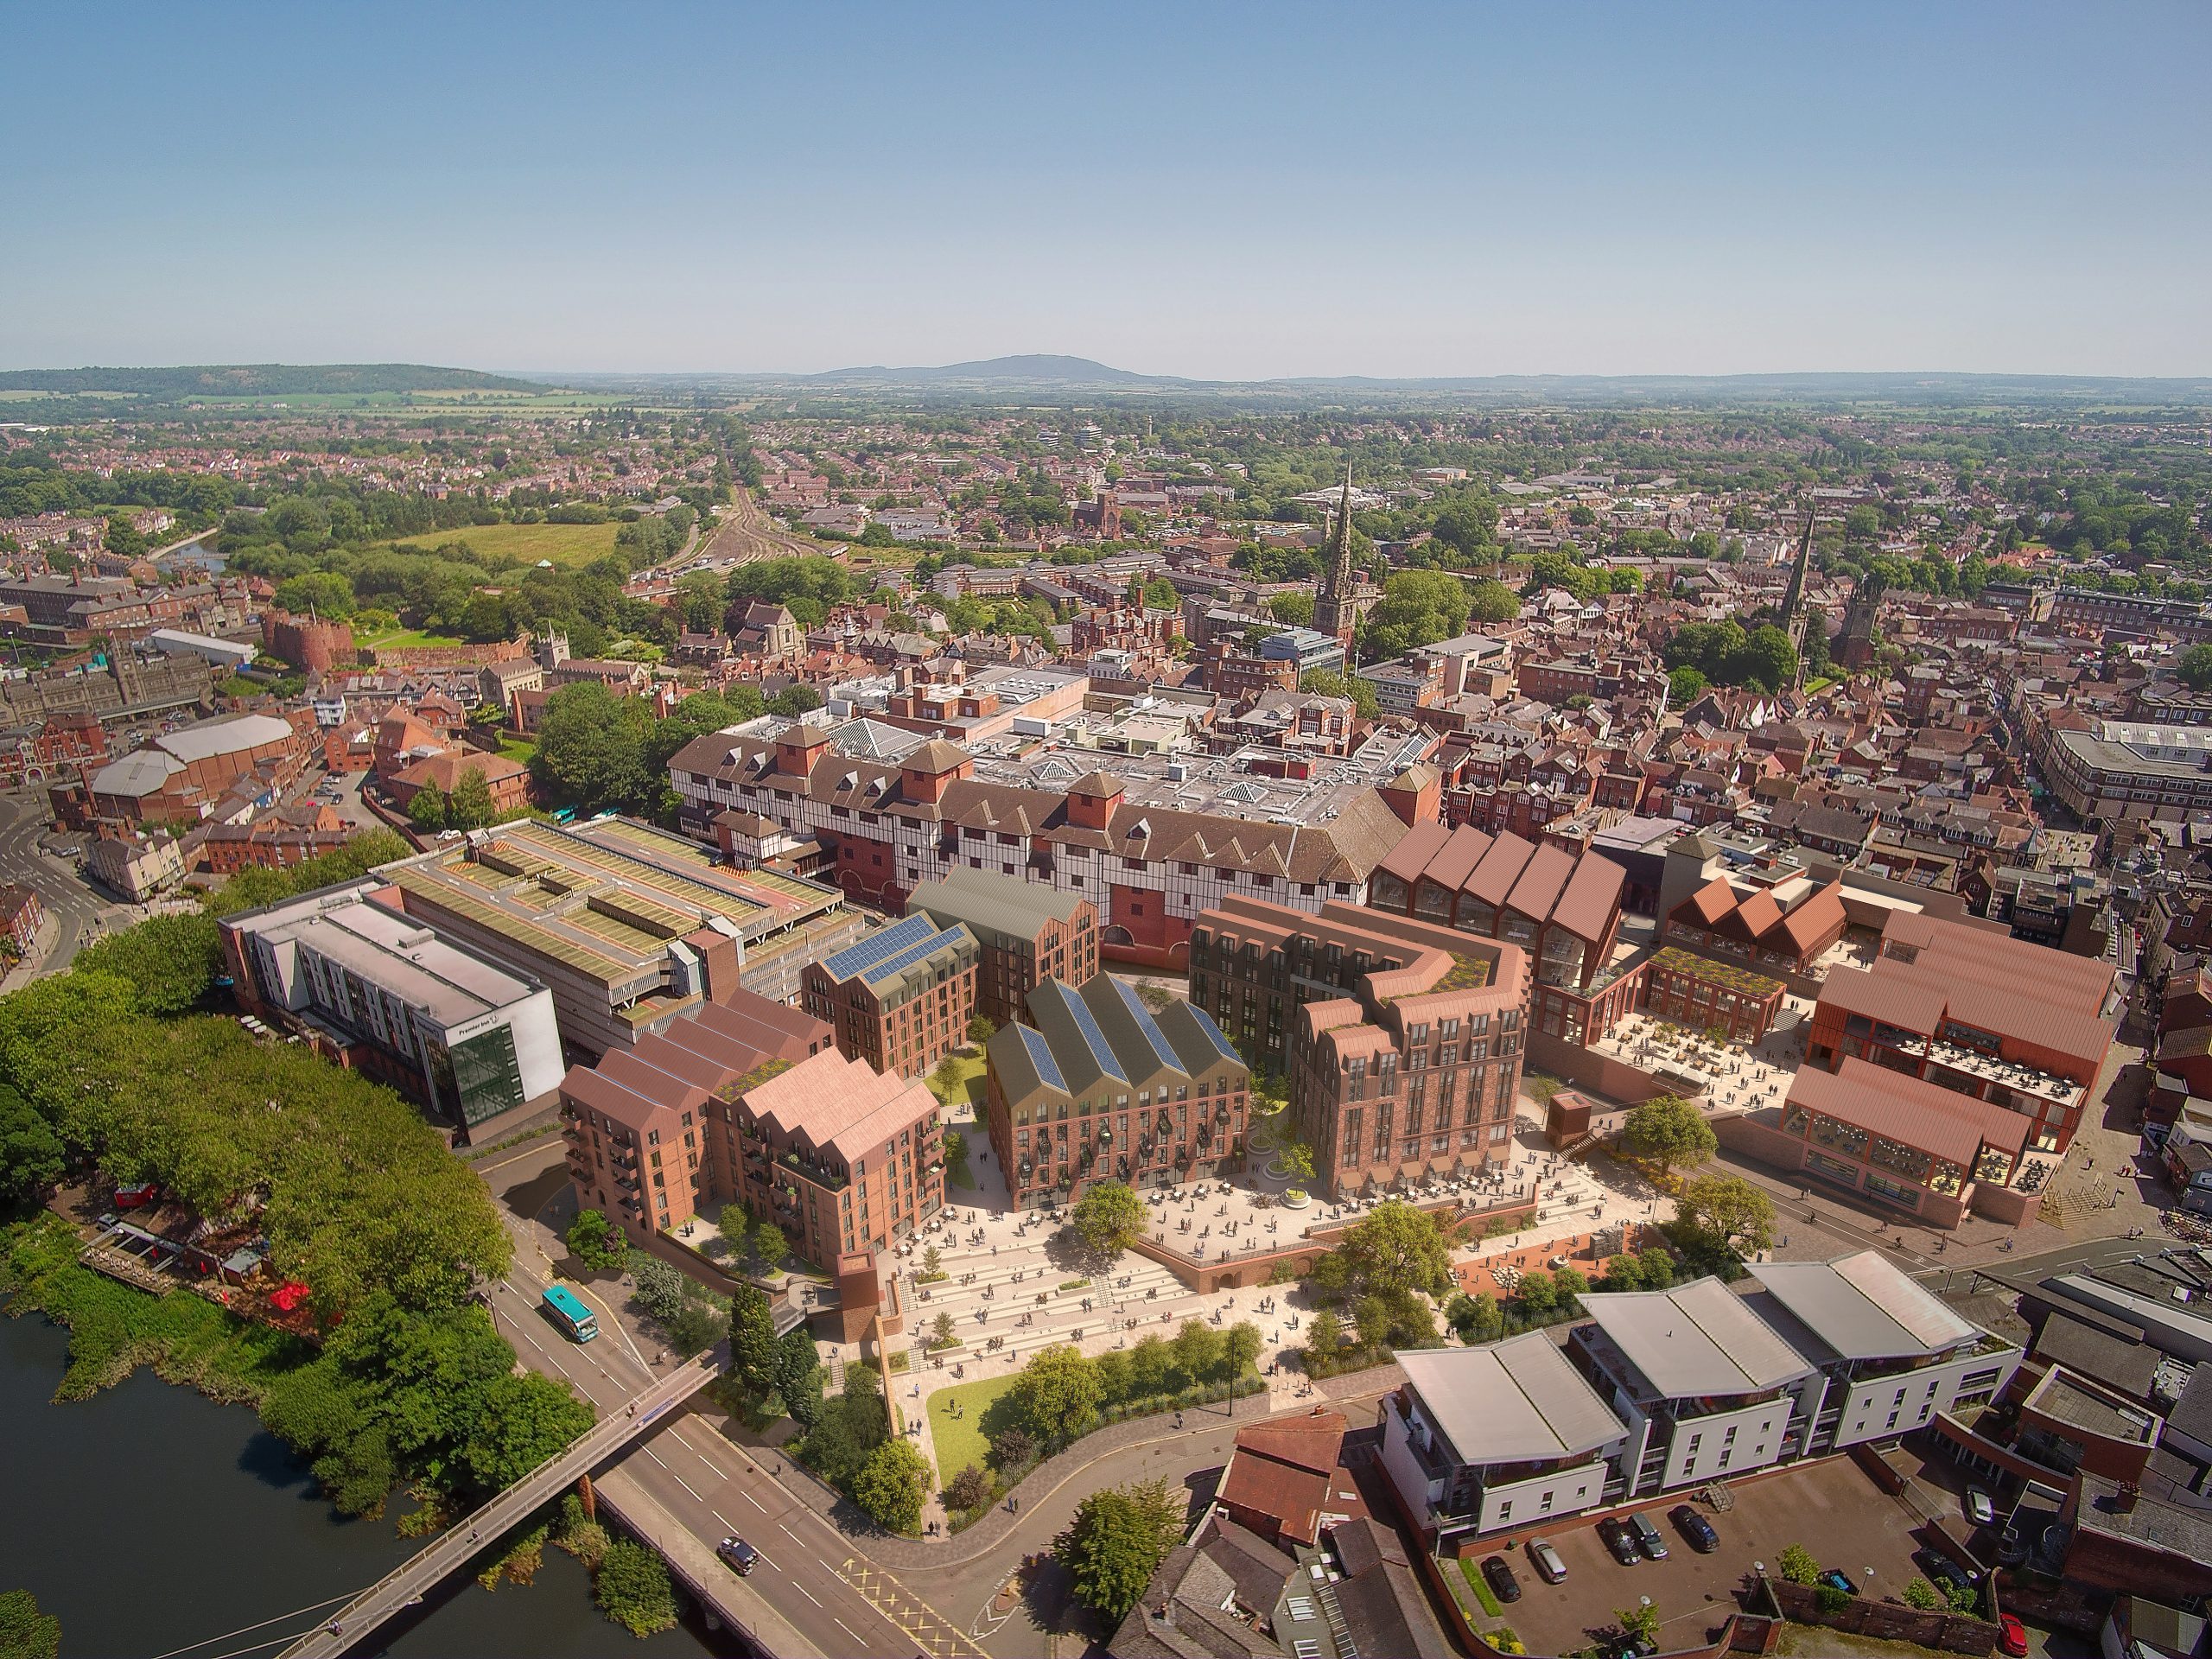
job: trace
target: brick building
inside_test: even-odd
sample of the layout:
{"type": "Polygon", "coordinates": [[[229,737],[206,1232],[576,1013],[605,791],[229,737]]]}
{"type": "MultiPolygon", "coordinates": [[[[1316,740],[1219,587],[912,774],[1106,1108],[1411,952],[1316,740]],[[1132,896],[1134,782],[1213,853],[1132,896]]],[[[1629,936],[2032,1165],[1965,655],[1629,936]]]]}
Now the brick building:
{"type": "Polygon", "coordinates": [[[1027,998],[1029,1023],[1007,1025],[987,1046],[987,1115],[990,1136],[1018,1207],[1074,1199],[1100,1180],[1162,1186],[1217,1176],[1241,1167],[1249,1096],[1249,1070],[1211,1018],[1191,1004],[1177,1001],[1155,1014],[1125,981],[1102,974],[1078,988],[1049,979],[1027,998]]]}
{"type": "Polygon", "coordinates": [[[45,912],[36,892],[28,886],[16,883],[0,884],[0,939],[4,939],[12,955],[19,959],[32,950],[45,912]]]}
{"type": "Polygon", "coordinates": [[[921,884],[907,899],[907,915],[926,915],[942,929],[964,925],[980,948],[974,1011],[1000,1027],[1020,1020],[1029,993],[1048,979],[1084,984],[1099,971],[1096,908],[1087,898],[1027,884],[1015,878],[956,867],[937,880],[921,884]]]}
{"type": "Polygon", "coordinates": [[[275,793],[300,777],[313,750],[311,712],[300,710],[296,721],[256,713],[212,720],[156,737],[151,743],[91,773],[80,788],[53,791],[54,804],[65,821],[81,827],[95,820],[134,825],[194,823],[244,780],[256,779],[275,793]]]}
{"type": "Polygon", "coordinates": [[[911,1076],[924,1075],[967,1040],[967,1028],[976,1010],[976,976],[982,953],[976,938],[963,924],[942,926],[927,913],[917,913],[874,932],[821,960],[808,962],[804,969],[801,1002],[808,1013],[833,1025],[838,1051],[849,1058],[865,1060],[878,1070],[911,1076]]]}
{"type": "Polygon", "coordinates": [[[1288,1079],[1294,1132],[1313,1151],[1318,1188],[1333,1196],[1509,1159],[1530,987],[1529,956],[1522,947],[1408,918],[1332,903],[1317,918],[1262,901],[1235,900],[1206,913],[1192,939],[1192,1000],[1288,1079]]]}
{"type": "Polygon", "coordinates": [[[354,664],[358,658],[350,623],[322,618],[297,616],[274,608],[263,615],[264,648],[270,654],[308,673],[324,674],[354,664]]]}

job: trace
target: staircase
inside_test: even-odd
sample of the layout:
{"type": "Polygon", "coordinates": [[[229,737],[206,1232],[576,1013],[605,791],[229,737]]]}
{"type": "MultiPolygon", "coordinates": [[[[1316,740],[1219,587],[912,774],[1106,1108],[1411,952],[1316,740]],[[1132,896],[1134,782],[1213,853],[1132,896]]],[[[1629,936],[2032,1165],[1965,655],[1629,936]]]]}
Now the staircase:
{"type": "Polygon", "coordinates": [[[1352,1640],[1331,1583],[1325,1577],[1313,1586],[1340,1659],[1359,1659],[1359,1654],[1352,1640]]]}

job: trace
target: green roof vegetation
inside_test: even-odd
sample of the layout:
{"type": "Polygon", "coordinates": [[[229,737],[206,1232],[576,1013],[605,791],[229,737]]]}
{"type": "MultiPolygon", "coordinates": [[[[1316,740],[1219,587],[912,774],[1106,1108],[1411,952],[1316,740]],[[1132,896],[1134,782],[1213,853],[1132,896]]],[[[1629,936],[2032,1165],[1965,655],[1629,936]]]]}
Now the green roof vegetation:
{"type": "Polygon", "coordinates": [[[1783,982],[1746,969],[1700,957],[1679,947],[1669,945],[1658,950],[1651,959],[1653,968],[1670,970],[1726,988],[1743,996],[1761,1000],[1784,991],[1783,982]]]}
{"type": "Polygon", "coordinates": [[[1438,992],[1484,988],[1487,982],[1491,965],[1486,962],[1456,953],[1452,954],[1452,968],[1433,988],[1438,992]]]}

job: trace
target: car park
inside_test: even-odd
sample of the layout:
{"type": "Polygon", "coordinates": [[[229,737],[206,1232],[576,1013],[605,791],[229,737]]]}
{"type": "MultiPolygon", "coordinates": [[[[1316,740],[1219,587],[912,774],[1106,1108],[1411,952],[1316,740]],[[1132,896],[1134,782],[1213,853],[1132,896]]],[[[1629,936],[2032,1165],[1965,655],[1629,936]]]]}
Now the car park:
{"type": "Polygon", "coordinates": [[[1480,1569],[1484,1578],[1499,1602],[1510,1604],[1520,1600],[1522,1592],[1516,1576],[1513,1573],[1510,1567],[1501,1555],[1492,1554],[1484,1559],[1480,1569]]]}
{"type": "Polygon", "coordinates": [[[1979,1486],[1969,1486],[1965,1491],[1963,1507],[1967,1518],[1978,1527],[1993,1525],[1995,1519],[1995,1508],[1990,1495],[1979,1486]]]}
{"type": "Polygon", "coordinates": [[[1668,1558],[1669,1551],[1662,1536],[1647,1515],[1638,1513],[1627,1518],[1627,1523],[1635,1541],[1644,1557],[1655,1560],[1662,1560],[1668,1558]]]}
{"type": "Polygon", "coordinates": [[[1616,1517],[1607,1517],[1598,1523],[1597,1530],[1601,1540],[1615,1560],[1624,1567],[1634,1567],[1643,1559],[1633,1532],[1626,1522],[1616,1517]]]}
{"type": "Polygon", "coordinates": [[[760,1559],[758,1552],[740,1537],[729,1536],[722,1539],[716,1547],[716,1554],[741,1576],[749,1576],[760,1559]]]}
{"type": "Polygon", "coordinates": [[[1555,1548],[1546,1540],[1532,1540],[1526,1548],[1526,1554],[1533,1568],[1547,1584],[1556,1585],[1563,1581],[1567,1575],[1567,1570],[1555,1548]]]}
{"type": "Polygon", "coordinates": [[[1694,1550],[1701,1554],[1711,1554],[1719,1548],[1719,1541],[1717,1532],[1706,1518],[1688,1503],[1676,1505],[1669,1513],[1669,1518],[1694,1550]]]}

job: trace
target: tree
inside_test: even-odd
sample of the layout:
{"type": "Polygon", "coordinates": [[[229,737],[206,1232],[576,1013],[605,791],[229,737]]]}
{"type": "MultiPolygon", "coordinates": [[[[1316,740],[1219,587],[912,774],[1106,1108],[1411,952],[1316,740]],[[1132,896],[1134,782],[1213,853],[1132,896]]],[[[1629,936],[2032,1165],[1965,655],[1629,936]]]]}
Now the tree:
{"type": "Polygon", "coordinates": [[[1446,1316],[1465,1344],[1473,1344],[1496,1340],[1503,1332],[1503,1315],[1495,1294],[1485,1290],[1471,1298],[1458,1293],[1446,1306],[1446,1316]]]}
{"type": "Polygon", "coordinates": [[[130,982],[140,1012],[164,1017],[181,1014],[205,1002],[223,965],[220,934],[215,917],[202,912],[156,916],[94,943],[79,953],[73,965],[74,974],[108,973],[130,982]]]}
{"type": "Polygon", "coordinates": [[[1315,595],[1309,591],[1279,594],[1270,596],[1267,602],[1269,612],[1276,620],[1288,626],[1310,627],[1313,622],[1315,595]]]}
{"type": "Polygon", "coordinates": [[[1908,1581],[1900,1593],[1903,1600],[1908,1606],[1923,1611],[1934,1611],[1944,1605],[1944,1599],[1926,1579],[1916,1576],[1908,1581]]]}
{"type": "Polygon", "coordinates": [[[1224,1334],[1223,1373],[1232,1383],[1254,1366],[1263,1344],[1257,1326],[1248,1321],[1239,1321],[1224,1334]]]}
{"type": "Polygon", "coordinates": [[[588,1269],[600,1272],[620,1267],[626,1258],[626,1244],[619,1230],[601,1211],[588,1208],[580,1210],[567,1230],[565,1239],[569,1253],[588,1269]]]}
{"type": "Polygon", "coordinates": [[[1677,1218],[1688,1223],[1720,1246],[1737,1245],[1751,1253],[1773,1247],[1777,1216],[1772,1203],[1763,1191],[1739,1177],[1715,1173],[1693,1180],[1685,1187],[1677,1205],[1677,1218]]]}
{"type": "Polygon", "coordinates": [[[417,788],[408,804],[408,817],[416,828],[429,834],[443,830],[448,825],[447,799],[435,784],[426,781],[417,788]]]}
{"type": "Polygon", "coordinates": [[[505,1489],[561,1452],[591,1427],[596,1415],[590,1402],[576,1398],[566,1385],[534,1371],[494,1377],[484,1387],[461,1450],[461,1464],[479,1489],[496,1492],[505,1489]]]}
{"type": "Polygon", "coordinates": [[[816,1344],[805,1324],[800,1323],[778,1340],[773,1360],[773,1381],[776,1392],[787,1414],[804,1430],[810,1430],[818,1419],[822,1405],[819,1357],[816,1344]]]}
{"type": "Polygon", "coordinates": [[[967,1029],[967,1036],[969,1042],[979,1046],[987,1044],[995,1033],[997,1027],[995,1023],[985,1015],[979,1014],[972,1018],[967,1029]]]}
{"type": "Polygon", "coordinates": [[[730,1371],[747,1394],[757,1401],[773,1389],[776,1382],[776,1340],[767,1299],[757,1287],[741,1283],[731,1297],[730,1322],[731,1357],[730,1371]]]}
{"type": "Polygon", "coordinates": [[[1294,1143],[1280,1154],[1281,1162],[1293,1179],[1310,1180],[1314,1175],[1316,1166],[1313,1151],[1310,1145],[1301,1141],[1294,1143]]]}
{"type": "Polygon", "coordinates": [[[1069,1527],[1053,1542],[1053,1553],[1071,1576],[1073,1598],[1096,1614],[1105,1629],[1116,1628],[1135,1605],[1154,1572],[1179,1538],[1184,1510],[1162,1481],[1154,1480],[1092,1493],[1082,1500],[1069,1527]]]}
{"type": "Polygon", "coordinates": [[[956,1332],[954,1320],[950,1312],[939,1312],[934,1319],[931,1330],[931,1347],[943,1348],[952,1346],[956,1339],[956,1332]]]}
{"type": "Polygon", "coordinates": [[[1644,1287],[1641,1261],[1636,1255],[1624,1254],[1610,1258],[1600,1282],[1601,1287],[1608,1293],[1633,1292],[1644,1287]]]}
{"type": "Polygon", "coordinates": [[[1052,1344],[1037,1351],[1020,1371],[1007,1395],[1016,1419],[1038,1440],[1061,1444],[1081,1436],[1095,1420],[1099,1397],[1099,1384],[1095,1364],[1071,1344],[1052,1344]]]}
{"type": "Polygon", "coordinates": [[[1170,1344],[1176,1366],[1192,1383],[1202,1383],[1218,1374],[1223,1365],[1226,1349],[1225,1334],[1202,1320],[1194,1318],[1182,1322],[1170,1344]]]}
{"type": "Polygon", "coordinates": [[[753,1229],[751,1243],[754,1256],[766,1273],[779,1270],[790,1246],[781,1229],[771,1221],[763,1220],[753,1229]]]}
{"type": "Polygon", "coordinates": [[[1654,1244],[1641,1251],[1637,1256],[1643,1284],[1646,1288],[1665,1288],[1672,1283],[1675,1276],[1675,1264],[1673,1257],[1663,1245],[1654,1244]]]}
{"type": "Polygon", "coordinates": [[[676,1600],[668,1571],[660,1556],[648,1547],[625,1539],[609,1544],[594,1579],[595,1602],[607,1617],[640,1638],[673,1626],[677,1621],[676,1600]]]}
{"type": "Polygon", "coordinates": [[[1386,1200],[1345,1235],[1337,1251],[1357,1293],[1399,1290],[1415,1290],[1441,1294],[1449,1284],[1450,1243],[1434,1217],[1403,1201],[1386,1200]]]}
{"type": "Polygon", "coordinates": [[[2212,687],[2212,644],[2199,644],[2190,647],[2181,654],[2177,665],[2177,676],[2190,690],[2201,693],[2212,687]]]}
{"type": "Polygon", "coordinates": [[[447,828],[465,831],[488,827],[499,816],[481,767],[469,766],[461,772],[445,804],[445,824],[447,828]]]}
{"type": "Polygon", "coordinates": [[[1370,660],[1398,656],[1409,650],[1462,632],[1469,613],[1470,598],[1466,583],[1445,571],[1410,569],[1393,573],[1384,582],[1382,594],[1362,621],[1358,636],[1363,656],[1370,660]]]}
{"type": "Polygon", "coordinates": [[[540,722],[538,746],[530,764],[543,785],[581,810],[645,810],[658,803],[666,776],[649,765],[645,744],[652,722],[650,709],[642,698],[619,698],[598,681],[583,681],[560,688],[548,699],[540,722]]]}
{"type": "Polygon", "coordinates": [[[875,1447],[853,1482],[853,1498],[865,1512],[887,1530],[909,1534],[918,1531],[929,1469],[920,1452],[908,1440],[890,1439],[875,1447]]]}
{"type": "Polygon", "coordinates": [[[925,1250],[921,1263],[924,1276],[933,1279],[942,1272],[942,1253],[937,1246],[931,1244],[925,1250]]]}
{"type": "Polygon", "coordinates": [[[57,1617],[41,1613],[32,1592],[20,1589],[0,1592],[0,1659],[55,1659],[60,1651],[60,1622],[57,1617]]]}
{"type": "Polygon", "coordinates": [[[1635,1609],[1615,1610],[1615,1618],[1624,1636],[1636,1640],[1638,1652],[1656,1650],[1656,1642],[1660,1619],[1657,1608],[1646,1598],[1635,1609]]]}
{"type": "Polygon", "coordinates": [[[1074,1206],[1071,1222],[1088,1256],[1101,1265],[1108,1265],[1142,1234],[1147,1220],[1144,1204],[1131,1189],[1121,1182],[1109,1180],[1098,1183],[1074,1206]]]}
{"type": "Polygon", "coordinates": [[[1307,1338],[1304,1350],[1307,1370],[1316,1375],[1325,1375],[1333,1369],[1343,1348],[1343,1327],[1341,1319],[1333,1313],[1325,1308],[1313,1312],[1307,1323],[1307,1338]]]}
{"type": "Polygon", "coordinates": [[[1818,1561],[1802,1544],[1793,1543],[1783,1548],[1777,1559],[1777,1569],[1780,1577],[1786,1582],[1809,1586],[1817,1582],[1821,1570],[1818,1561]]]}
{"type": "Polygon", "coordinates": [[[1515,1288],[1516,1299],[1522,1306],[1531,1314],[1541,1316],[1550,1313],[1557,1308],[1559,1299],[1554,1280],[1548,1272],[1541,1268],[1531,1268],[1524,1271],[1515,1288]]]}
{"type": "Polygon", "coordinates": [[[1716,1135],[1694,1104],[1679,1097],[1662,1095],[1641,1103],[1629,1112],[1622,1127],[1622,1144],[1632,1155],[1658,1164],[1669,1172],[1700,1164],[1711,1158],[1718,1147],[1716,1135]]]}
{"type": "Polygon", "coordinates": [[[680,1356],[687,1359],[712,1345],[722,1333],[723,1326],[712,1313],[696,1303],[686,1302],[665,1325],[670,1345],[680,1356]]]}
{"type": "Polygon", "coordinates": [[[684,1276],[679,1269],[666,1262],[657,1260],[641,1262],[636,1272],[634,1297],[641,1310],[664,1327],[684,1306],[684,1276]]]}
{"type": "MultiPolygon", "coordinates": [[[[1022,1466],[1033,1454],[1036,1448],[1033,1437],[1024,1428],[1010,1427],[1000,1431],[990,1441],[990,1455],[995,1465],[1003,1471],[1022,1466]]],[[[1157,1338],[1151,1339],[1158,1345],[1157,1338]]]]}
{"type": "Polygon", "coordinates": [[[1521,601],[1504,583],[1491,579],[1484,579],[1473,584],[1470,589],[1469,621],[1492,624],[1511,621],[1520,614],[1521,601]]]}
{"type": "Polygon", "coordinates": [[[1672,670],[1669,675],[1669,702],[1677,709],[1694,702],[1707,689],[1709,683],[1705,674],[1694,664],[1684,664],[1672,670]]]}
{"type": "Polygon", "coordinates": [[[991,1497],[988,1478],[971,1462],[956,1474],[944,1490],[943,1498],[948,1510],[964,1511],[980,1508],[991,1497]]]}
{"type": "Polygon", "coordinates": [[[1371,682],[1357,675],[1328,669],[1312,669],[1301,675],[1298,689],[1309,695],[1350,698],[1358,718],[1374,720],[1381,715],[1379,696],[1371,682]]]}
{"type": "Polygon", "coordinates": [[[1487,492],[1478,487],[1444,501],[1430,527],[1433,539],[1463,557],[1471,557],[1494,549],[1496,527],[1499,518],[1498,508],[1487,492]]]}
{"type": "Polygon", "coordinates": [[[810,685],[793,683],[766,702],[766,712],[790,718],[795,718],[821,707],[823,700],[820,692],[810,685]]]}
{"type": "Polygon", "coordinates": [[[1560,1268],[1554,1274],[1553,1281],[1560,1309],[1571,1314],[1579,1311],[1579,1299],[1590,1290],[1589,1281],[1583,1274],[1571,1268],[1560,1268]]]}
{"type": "Polygon", "coordinates": [[[14,1088],[0,1084],[0,1202],[28,1202],[38,1199],[48,1187],[59,1181],[66,1171],[66,1147],[45,1120],[14,1088]]]}

